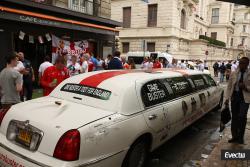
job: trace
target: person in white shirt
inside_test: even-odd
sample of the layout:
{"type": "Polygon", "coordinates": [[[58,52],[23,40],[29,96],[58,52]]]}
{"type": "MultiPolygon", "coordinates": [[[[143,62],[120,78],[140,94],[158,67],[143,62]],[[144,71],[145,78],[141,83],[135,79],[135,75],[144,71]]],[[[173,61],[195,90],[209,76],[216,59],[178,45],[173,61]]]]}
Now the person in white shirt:
{"type": "Polygon", "coordinates": [[[81,58],[82,63],[81,68],[81,73],[87,73],[88,71],[88,55],[83,55],[81,58]]]}
{"type": "Polygon", "coordinates": [[[48,67],[53,66],[52,62],[51,64],[50,62],[50,58],[51,57],[47,56],[44,58],[44,62],[39,66],[39,71],[38,69],[39,75],[39,83],[40,81],[40,80],[44,72],[48,67]]]}
{"type": "Polygon", "coordinates": [[[79,63],[77,61],[77,56],[72,56],[71,59],[71,63],[67,65],[68,71],[69,69],[69,74],[70,76],[74,76],[80,74],[81,67],[79,63]]]}
{"type": "Polygon", "coordinates": [[[235,72],[236,71],[238,67],[236,63],[236,61],[234,61],[231,67],[231,72],[235,72]]]}
{"type": "Polygon", "coordinates": [[[148,69],[149,62],[149,58],[148,57],[144,57],[144,59],[141,65],[141,69],[146,70],[148,69]]]}
{"type": "Polygon", "coordinates": [[[183,69],[187,69],[187,65],[186,65],[184,60],[181,60],[180,68],[183,69]]]}
{"type": "Polygon", "coordinates": [[[154,69],[153,68],[153,59],[151,58],[149,58],[147,69],[150,70],[154,69]]]}

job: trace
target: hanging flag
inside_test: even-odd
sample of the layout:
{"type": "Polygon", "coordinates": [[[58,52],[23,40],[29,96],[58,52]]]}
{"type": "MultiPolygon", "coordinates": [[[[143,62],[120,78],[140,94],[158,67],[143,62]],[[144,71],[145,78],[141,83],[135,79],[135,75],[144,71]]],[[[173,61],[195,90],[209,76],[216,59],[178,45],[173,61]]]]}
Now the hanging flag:
{"type": "Polygon", "coordinates": [[[44,43],[43,38],[42,36],[38,36],[38,39],[39,43],[43,44],[44,43]]]}
{"type": "Polygon", "coordinates": [[[141,0],[144,2],[149,3],[149,0],[141,0]]]}
{"type": "Polygon", "coordinates": [[[52,40],[50,34],[48,33],[44,36],[46,36],[47,41],[51,41],[52,40]]]}
{"type": "Polygon", "coordinates": [[[19,35],[19,39],[23,40],[25,36],[25,33],[21,31],[20,31],[19,35]]]}
{"type": "Polygon", "coordinates": [[[29,35],[29,43],[34,43],[34,37],[31,35],[29,35]]]}

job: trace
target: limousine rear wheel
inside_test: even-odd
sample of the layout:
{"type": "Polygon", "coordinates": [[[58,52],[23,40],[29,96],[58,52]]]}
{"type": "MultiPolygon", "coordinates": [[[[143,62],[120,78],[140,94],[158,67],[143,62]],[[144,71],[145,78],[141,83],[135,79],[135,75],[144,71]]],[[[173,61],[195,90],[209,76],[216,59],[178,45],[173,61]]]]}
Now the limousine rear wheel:
{"type": "Polygon", "coordinates": [[[128,152],[126,156],[122,165],[122,167],[144,167],[146,161],[149,153],[149,142],[146,140],[143,139],[136,141],[131,147],[128,152]]]}

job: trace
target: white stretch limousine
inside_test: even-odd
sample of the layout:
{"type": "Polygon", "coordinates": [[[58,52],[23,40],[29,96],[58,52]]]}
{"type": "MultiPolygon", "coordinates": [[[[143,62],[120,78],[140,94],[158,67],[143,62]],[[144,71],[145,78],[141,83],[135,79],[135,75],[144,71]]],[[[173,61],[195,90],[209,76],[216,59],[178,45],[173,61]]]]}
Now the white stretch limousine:
{"type": "Polygon", "coordinates": [[[1,121],[0,134],[0,166],[34,167],[38,166],[47,167],[140,167],[144,165],[148,153],[156,148],[214,108],[222,106],[223,98],[223,91],[214,81],[210,76],[201,72],[177,69],[167,70],[159,70],[149,71],[134,70],[126,71],[102,71],[84,74],[73,77],[66,80],[57,87],[49,96],[29,101],[15,105],[5,114],[1,121]]]}

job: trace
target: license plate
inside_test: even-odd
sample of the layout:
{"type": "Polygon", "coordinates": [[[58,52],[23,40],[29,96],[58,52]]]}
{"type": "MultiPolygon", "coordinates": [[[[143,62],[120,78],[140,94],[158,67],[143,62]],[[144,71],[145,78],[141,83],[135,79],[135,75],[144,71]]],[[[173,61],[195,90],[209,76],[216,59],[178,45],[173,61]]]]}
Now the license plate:
{"type": "Polygon", "coordinates": [[[33,134],[29,131],[24,129],[19,129],[18,132],[17,138],[18,142],[20,142],[22,144],[27,145],[25,146],[30,146],[32,135],[33,134]]]}

